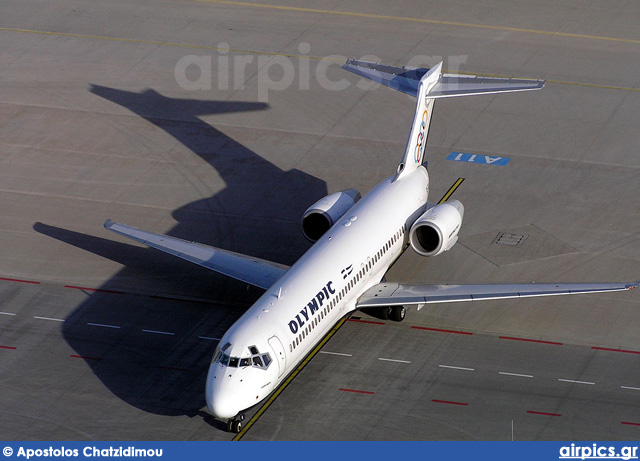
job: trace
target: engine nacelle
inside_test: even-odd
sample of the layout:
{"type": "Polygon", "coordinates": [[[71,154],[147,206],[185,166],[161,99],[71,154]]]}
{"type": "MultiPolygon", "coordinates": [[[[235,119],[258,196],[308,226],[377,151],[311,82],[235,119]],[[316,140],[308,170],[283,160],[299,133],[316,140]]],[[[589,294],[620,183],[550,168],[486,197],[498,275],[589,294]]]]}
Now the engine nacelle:
{"type": "Polygon", "coordinates": [[[460,229],[464,213],[464,208],[461,202],[455,200],[451,200],[433,207],[429,209],[415,221],[410,230],[409,240],[412,247],[419,254],[425,256],[434,256],[450,249],[458,241],[458,233],[460,229]]]}
{"type": "Polygon", "coordinates": [[[315,242],[335,224],[361,197],[360,193],[354,189],[349,189],[344,191],[331,194],[321,199],[306,210],[303,215],[302,222],[303,234],[310,241],[315,242]]]}

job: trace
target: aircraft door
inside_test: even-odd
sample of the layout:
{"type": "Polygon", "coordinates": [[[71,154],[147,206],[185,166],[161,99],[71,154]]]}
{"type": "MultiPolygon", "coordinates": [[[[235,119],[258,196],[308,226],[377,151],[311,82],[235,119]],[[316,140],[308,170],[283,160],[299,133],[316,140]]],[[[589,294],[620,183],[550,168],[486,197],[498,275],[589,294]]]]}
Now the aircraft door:
{"type": "Polygon", "coordinates": [[[278,366],[279,368],[279,372],[278,377],[280,377],[284,374],[286,366],[286,362],[285,351],[283,346],[281,342],[277,337],[278,336],[273,336],[267,341],[273,350],[277,359],[278,366]]]}

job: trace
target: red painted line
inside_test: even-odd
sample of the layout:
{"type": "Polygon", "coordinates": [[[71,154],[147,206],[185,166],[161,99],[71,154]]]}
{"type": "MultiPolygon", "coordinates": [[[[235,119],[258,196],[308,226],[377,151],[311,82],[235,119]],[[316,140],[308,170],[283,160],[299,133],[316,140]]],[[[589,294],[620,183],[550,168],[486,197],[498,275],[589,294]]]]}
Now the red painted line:
{"type": "Polygon", "coordinates": [[[339,388],[340,391],[348,392],[365,394],[370,395],[374,395],[374,392],[358,390],[342,388],[339,388]]]}
{"type": "Polygon", "coordinates": [[[622,423],[621,421],[621,424],[628,425],[636,426],[640,426],[640,423],[627,422],[623,421],[622,423]]]}
{"type": "Polygon", "coordinates": [[[381,322],[370,321],[364,320],[353,319],[349,318],[351,319],[347,319],[347,321],[361,323],[379,325],[385,325],[385,323],[381,322]]]}
{"type": "Polygon", "coordinates": [[[102,361],[104,359],[100,358],[91,357],[76,355],[70,355],[71,358],[77,358],[81,359],[88,360],[102,361]]]}
{"type": "Polygon", "coordinates": [[[101,289],[85,287],[76,286],[68,285],[64,285],[64,288],[76,289],[78,290],[96,292],[106,293],[117,294],[127,294],[127,293],[120,291],[115,290],[101,289]]]}
{"type": "Polygon", "coordinates": [[[5,349],[14,350],[18,349],[16,347],[4,346],[0,346],[1,349],[5,349]]]}
{"type": "Polygon", "coordinates": [[[563,345],[563,343],[547,341],[538,340],[523,338],[511,337],[503,336],[499,336],[499,339],[503,339],[521,341],[538,343],[543,344],[559,345],[563,345]]]}
{"type": "Polygon", "coordinates": [[[449,404],[463,406],[468,406],[468,403],[461,402],[449,401],[442,400],[432,399],[432,402],[437,403],[449,404]]]}
{"type": "Polygon", "coordinates": [[[473,335],[473,333],[469,332],[450,330],[433,328],[414,326],[410,327],[413,329],[426,330],[440,332],[451,333],[465,335],[473,335]]]}
{"type": "Polygon", "coordinates": [[[158,366],[158,368],[170,370],[176,371],[187,372],[191,372],[191,370],[183,368],[174,367],[164,366],[158,366]]]}
{"type": "Polygon", "coordinates": [[[561,415],[562,414],[551,413],[535,411],[527,411],[527,413],[532,414],[542,415],[549,416],[560,417],[561,415]]]}
{"type": "Polygon", "coordinates": [[[640,354],[640,351],[625,350],[619,349],[608,348],[600,347],[595,347],[595,346],[591,349],[598,350],[606,351],[619,352],[635,354],[640,354]]]}
{"type": "Polygon", "coordinates": [[[5,281],[16,282],[20,283],[35,284],[39,284],[42,282],[26,280],[9,278],[0,277],[0,280],[5,281]]]}

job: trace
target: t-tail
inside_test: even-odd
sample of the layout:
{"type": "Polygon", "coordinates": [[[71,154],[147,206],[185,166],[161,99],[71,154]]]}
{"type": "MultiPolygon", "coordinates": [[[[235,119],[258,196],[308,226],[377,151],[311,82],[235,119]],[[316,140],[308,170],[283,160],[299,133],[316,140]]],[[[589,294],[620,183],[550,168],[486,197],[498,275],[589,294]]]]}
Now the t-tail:
{"type": "Polygon", "coordinates": [[[435,66],[428,69],[424,68],[411,69],[403,67],[396,67],[348,59],[343,68],[363,77],[374,81],[417,98],[413,125],[410,132],[402,162],[398,167],[396,180],[411,173],[424,162],[428,131],[433,113],[435,99],[450,97],[534,90],[541,89],[545,82],[541,80],[523,80],[525,79],[480,77],[457,74],[442,74],[442,62],[435,66]]]}
{"type": "Polygon", "coordinates": [[[412,172],[423,163],[424,154],[427,142],[427,138],[435,102],[435,98],[428,98],[429,93],[437,84],[441,77],[442,61],[436,66],[432,67],[419,81],[415,113],[412,128],[407,143],[403,159],[401,163],[398,167],[396,179],[408,174],[412,172]]]}

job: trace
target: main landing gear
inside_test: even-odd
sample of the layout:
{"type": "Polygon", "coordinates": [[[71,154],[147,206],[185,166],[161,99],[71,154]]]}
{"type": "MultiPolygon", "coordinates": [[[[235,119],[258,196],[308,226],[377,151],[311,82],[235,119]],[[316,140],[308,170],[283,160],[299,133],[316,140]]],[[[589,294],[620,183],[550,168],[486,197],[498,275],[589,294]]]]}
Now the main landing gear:
{"type": "Polygon", "coordinates": [[[403,321],[406,315],[406,310],[404,306],[390,306],[382,308],[382,313],[383,319],[387,319],[399,322],[403,321]]]}
{"type": "Polygon", "coordinates": [[[242,430],[243,426],[243,422],[245,418],[245,416],[243,413],[239,413],[236,417],[229,419],[227,425],[227,431],[229,432],[236,433],[240,433],[242,430]]]}

